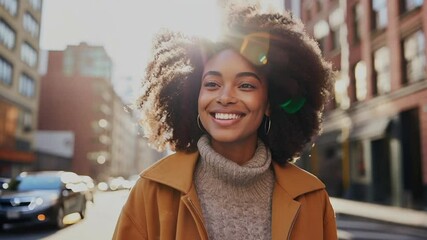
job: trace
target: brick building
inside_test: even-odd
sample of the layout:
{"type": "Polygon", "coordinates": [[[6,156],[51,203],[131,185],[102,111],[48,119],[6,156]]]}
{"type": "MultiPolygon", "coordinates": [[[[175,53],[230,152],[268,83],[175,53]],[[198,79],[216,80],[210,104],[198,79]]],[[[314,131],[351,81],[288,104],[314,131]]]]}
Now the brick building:
{"type": "Polygon", "coordinates": [[[63,51],[50,51],[48,55],[48,68],[46,74],[42,76],[40,96],[39,125],[39,130],[60,131],[70,131],[74,133],[74,155],[71,160],[71,170],[84,175],[88,175],[98,178],[106,178],[108,174],[108,168],[111,158],[113,103],[114,92],[111,83],[111,73],[112,63],[103,47],[91,46],[83,43],[77,46],[69,46],[63,51]]]}
{"type": "Polygon", "coordinates": [[[319,43],[325,57],[331,61],[338,72],[335,88],[335,101],[329,105],[324,124],[324,132],[316,141],[315,147],[308,149],[312,157],[304,156],[300,163],[315,173],[326,182],[331,195],[358,200],[418,209],[427,209],[427,96],[426,65],[427,7],[423,0],[388,1],[384,0],[303,0],[299,2],[293,1],[285,1],[285,5],[290,9],[300,9],[299,15],[306,26],[307,30],[319,43]]]}

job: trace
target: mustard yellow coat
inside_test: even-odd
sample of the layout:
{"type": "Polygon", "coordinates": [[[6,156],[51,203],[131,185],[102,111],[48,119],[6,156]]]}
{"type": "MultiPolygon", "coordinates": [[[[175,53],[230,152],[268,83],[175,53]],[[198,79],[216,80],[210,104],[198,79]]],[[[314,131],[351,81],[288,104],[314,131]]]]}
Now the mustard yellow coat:
{"type": "MultiPolygon", "coordinates": [[[[141,178],[131,191],[129,197],[122,210],[112,239],[133,240],[158,239],[162,240],[177,239],[181,240],[208,239],[201,209],[193,181],[193,175],[199,154],[195,153],[176,153],[161,160],[141,174],[141,178]]],[[[272,240],[285,239],[308,240],[326,239],[331,240],[338,239],[334,213],[324,186],[317,178],[292,164],[281,165],[274,163],[275,183],[272,202],[272,240]]]]}

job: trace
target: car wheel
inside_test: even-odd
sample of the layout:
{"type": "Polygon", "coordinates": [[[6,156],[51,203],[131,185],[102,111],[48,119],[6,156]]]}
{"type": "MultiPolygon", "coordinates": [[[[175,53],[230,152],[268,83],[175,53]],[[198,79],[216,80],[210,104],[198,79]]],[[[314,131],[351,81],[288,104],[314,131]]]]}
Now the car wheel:
{"type": "Polygon", "coordinates": [[[56,217],[55,226],[58,229],[62,229],[64,226],[64,212],[63,207],[60,207],[58,210],[56,217]]]}
{"type": "Polygon", "coordinates": [[[86,199],[82,205],[82,208],[80,212],[79,212],[81,219],[84,219],[86,214],[86,203],[87,205],[86,199]]]}

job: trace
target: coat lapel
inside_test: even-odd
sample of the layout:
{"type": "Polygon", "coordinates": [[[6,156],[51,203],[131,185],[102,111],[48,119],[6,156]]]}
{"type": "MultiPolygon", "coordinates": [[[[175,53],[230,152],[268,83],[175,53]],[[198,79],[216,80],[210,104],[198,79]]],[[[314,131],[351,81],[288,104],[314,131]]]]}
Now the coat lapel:
{"type": "Polygon", "coordinates": [[[276,183],[274,189],[273,197],[272,202],[272,240],[279,240],[288,239],[288,237],[292,228],[300,207],[300,203],[292,199],[289,195],[281,186],[276,183]]]}
{"type": "Polygon", "coordinates": [[[291,234],[292,229],[300,209],[300,203],[296,200],[300,195],[326,187],[317,178],[310,176],[311,174],[297,167],[291,163],[288,163],[284,165],[280,165],[274,162],[273,165],[276,178],[276,183],[274,189],[272,203],[272,240],[278,240],[289,239],[291,234]]]}

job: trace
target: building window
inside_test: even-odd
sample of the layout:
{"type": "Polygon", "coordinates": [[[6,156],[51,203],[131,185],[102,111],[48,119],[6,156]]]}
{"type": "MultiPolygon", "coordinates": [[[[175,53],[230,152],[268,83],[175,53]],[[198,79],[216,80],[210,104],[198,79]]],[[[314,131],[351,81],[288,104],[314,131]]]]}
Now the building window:
{"type": "Polygon", "coordinates": [[[13,16],[16,16],[18,8],[18,1],[16,0],[0,0],[0,5],[13,16]]]}
{"type": "Polygon", "coordinates": [[[316,4],[317,12],[321,12],[323,9],[323,0],[316,0],[316,4]]]}
{"type": "Polygon", "coordinates": [[[13,68],[11,64],[6,60],[0,57],[0,82],[7,85],[11,85],[13,77],[13,68]]]}
{"type": "Polygon", "coordinates": [[[388,47],[383,47],[375,51],[374,56],[374,67],[376,75],[376,89],[375,93],[379,95],[385,94],[391,91],[390,72],[390,56],[388,47]]]}
{"type": "Polygon", "coordinates": [[[353,179],[358,182],[363,181],[367,176],[366,166],[365,151],[364,146],[362,141],[358,140],[356,141],[352,141],[350,146],[351,148],[351,166],[354,171],[352,171],[352,179],[353,179]]]}
{"type": "Polygon", "coordinates": [[[333,50],[341,48],[340,47],[340,30],[338,26],[337,28],[333,29],[332,27],[331,30],[332,44],[332,48],[333,50]]]}
{"type": "Polygon", "coordinates": [[[366,99],[367,95],[367,80],[366,75],[367,77],[366,70],[366,65],[364,61],[359,61],[355,66],[354,70],[355,78],[356,99],[359,101],[362,101],[366,99]]]}
{"type": "Polygon", "coordinates": [[[31,113],[26,111],[22,111],[20,117],[21,127],[23,132],[30,132],[32,129],[32,124],[33,120],[32,115],[31,113]]]}
{"type": "Polygon", "coordinates": [[[41,10],[42,4],[41,0],[28,0],[33,9],[39,11],[41,10]]]}
{"type": "Polygon", "coordinates": [[[16,35],[14,31],[7,23],[2,20],[0,20],[0,41],[3,45],[9,49],[13,49],[15,45],[15,41],[16,35]]]}
{"type": "Polygon", "coordinates": [[[425,0],[406,0],[402,1],[398,1],[401,3],[401,12],[403,13],[414,10],[415,9],[422,6],[424,1],[425,0]]]}
{"type": "Polygon", "coordinates": [[[309,22],[311,19],[311,8],[306,8],[305,11],[305,22],[309,22]]]}
{"type": "Polygon", "coordinates": [[[381,29],[385,28],[388,23],[387,8],[387,1],[385,0],[373,0],[372,2],[372,6],[374,19],[374,23],[373,25],[374,29],[381,29]]]}
{"type": "Polygon", "coordinates": [[[25,74],[22,74],[20,78],[19,85],[19,91],[21,94],[22,95],[28,97],[33,97],[35,94],[35,82],[32,78],[25,74]]]}
{"type": "Polygon", "coordinates": [[[37,53],[35,49],[28,44],[27,43],[23,43],[21,47],[21,60],[26,63],[31,67],[35,67],[37,63],[37,53]]]}
{"type": "Polygon", "coordinates": [[[353,6],[353,11],[354,23],[353,21],[354,27],[353,25],[354,33],[354,40],[355,42],[359,42],[361,38],[362,29],[362,25],[363,11],[361,3],[359,2],[353,6]]]}
{"type": "Polygon", "coordinates": [[[405,38],[403,43],[405,64],[406,76],[406,82],[414,82],[422,80],[426,77],[426,57],[424,52],[425,50],[425,37],[423,31],[419,30],[405,38]]]}
{"type": "Polygon", "coordinates": [[[329,23],[330,33],[332,40],[332,49],[339,49],[340,47],[340,37],[341,27],[344,23],[344,14],[342,8],[338,8],[329,14],[329,23]]]}
{"type": "Polygon", "coordinates": [[[14,106],[0,99],[0,148],[8,149],[14,149],[16,146],[15,141],[15,137],[18,127],[19,109],[14,106]]]}
{"type": "Polygon", "coordinates": [[[30,33],[32,37],[36,38],[38,36],[39,32],[39,25],[37,21],[35,19],[30,13],[26,12],[24,15],[23,20],[23,26],[26,31],[30,33]]]}

